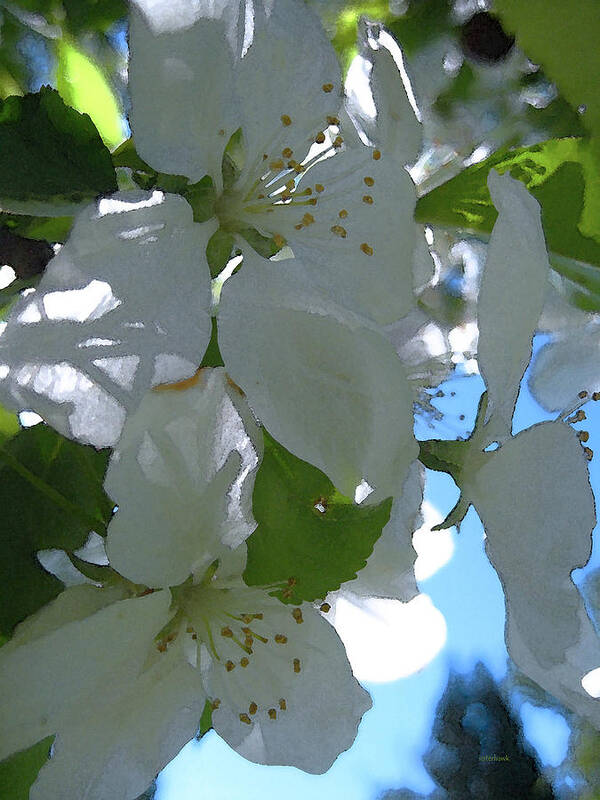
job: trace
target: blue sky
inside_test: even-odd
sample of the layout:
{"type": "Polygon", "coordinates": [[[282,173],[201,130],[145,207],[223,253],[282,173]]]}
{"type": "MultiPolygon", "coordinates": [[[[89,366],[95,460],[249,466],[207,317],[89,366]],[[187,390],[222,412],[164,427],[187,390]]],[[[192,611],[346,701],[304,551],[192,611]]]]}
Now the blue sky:
{"type": "MultiPolygon", "coordinates": [[[[386,684],[365,684],[373,699],[373,708],[364,717],[356,742],[348,752],[341,755],[326,775],[311,776],[289,767],[274,768],[254,765],[237,755],[212,731],[200,742],[191,742],[160,775],[156,800],[227,800],[243,796],[245,800],[262,800],[266,797],[279,796],[294,800],[374,800],[385,790],[404,787],[426,794],[435,787],[420,759],[428,744],[435,707],[445,687],[450,668],[468,673],[477,661],[483,661],[497,681],[506,675],[507,655],[504,643],[504,600],[499,580],[483,551],[483,530],[475,511],[470,508],[459,533],[453,532],[454,552],[449,562],[420,585],[445,617],[448,631],[447,643],[437,657],[416,675],[386,684]]],[[[483,382],[479,376],[454,378],[445,384],[446,396],[434,401],[445,414],[443,425],[435,432],[419,421],[416,427],[417,438],[452,437],[467,432],[472,424],[483,382]]],[[[546,765],[558,766],[566,755],[569,730],[563,716],[525,702],[521,709],[525,733],[546,765]]],[[[429,471],[425,497],[444,514],[454,505],[459,493],[450,476],[429,471]]],[[[543,419],[554,418],[539,407],[523,383],[512,427],[515,433],[543,419]]],[[[598,430],[600,403],[586,406],[589,421],[578,426],[591,431],[598,430]]],[[[578,580],[600,561],[600,548],[596,546],[589,566],[573,575],[578,580]]],[[[600,486],[597,463],[592,460],[591,471],[593,488],[600,486]]],[[[536,337],[535,351],[546,339],[536,337]]]]}

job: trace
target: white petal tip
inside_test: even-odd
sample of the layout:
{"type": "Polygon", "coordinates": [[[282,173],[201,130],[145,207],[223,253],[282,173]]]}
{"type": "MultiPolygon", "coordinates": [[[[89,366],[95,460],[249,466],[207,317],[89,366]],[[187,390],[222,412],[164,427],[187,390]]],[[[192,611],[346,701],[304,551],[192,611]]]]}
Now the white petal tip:
{"type": "Polygon", "coordinates": [[[581,684],[583,688],[592,698],[600,698],[600,667],[598,667],[585,674],[581,680],[581,684]]]}

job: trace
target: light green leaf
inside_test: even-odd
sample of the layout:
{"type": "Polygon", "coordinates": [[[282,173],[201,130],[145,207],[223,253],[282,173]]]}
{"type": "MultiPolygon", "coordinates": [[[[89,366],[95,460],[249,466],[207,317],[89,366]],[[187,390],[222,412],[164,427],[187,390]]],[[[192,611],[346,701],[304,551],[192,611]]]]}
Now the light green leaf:
{"type": "Polygon", "coordinates": [[[472,166],[419,199],[415,215],[418,222],[463,229],[477,233],[490,234],[497,216],[486,183],[489,170],[494,167],[500,174],[507,172],[522,181],[542,207],[542,221],[552,267],[581,288],[592,308],[600,308],[600,225],[600,192],[597,179],[599,164],[592,144],[584,139],[567,138],[548,141],[525,148],[499,151],[480,163],[472,166]]]}
{"type": "Polygon", "coordinates": [[[216,278],[227,264],[230,259],[234,242],[234,238],[232,234],[220,228],[211,236],[207,244],[206,253],[206,258],[210,269],[211,277],[216,278]]]}
{"type": "Polygon", "coordinates": [[[20,427],[17,415],[0,406],[0,445],[4,444],[9,439],[15,435],[20,431],[20,427]]]}
{"type": "Polygon", "coordinates": [[[12,800],[28,800],[30,787],[34,782],[38,773],[48,759],[53,736],[44,739],[32,747],[13,755],[0,763],[0,797],[12,800]]]}
{"type": "Polygon", "coordinates": [[[84,544],[91,529],[104,534],[112,509],[112,504],[104,493],[102,486],[108,454],[67,440],[45,425],[41,424],[25,430],[0,445],[0,506],[2,517],[2,535],[0,539],[0,633],[9,634],[17,623],[59,594],[63,587],[60,581],[44,571],[35,558],[35,553],[41,549],[58,548],[72,552],[84,544]]]}
{"type": "Polygon", "coordinates": [[[122,120],[122,110],[118,99],[100,67],[88,56],[67,39],[62,39],[57,45],[57,87],[60,94],[67,103],[81,112],[89,115],[96,126],[107,147],[114,148],[124,140],[124,130],[122,120]]]}
{"type": "Polygon", "coordinates": [[[277,593],[281,601],[297,603],[323,598],[330,591],[336,590],[345,581],[354,579],[364,565],[390,516],[391,497],[374,506],[361,506],[339,493],[323,472],[291,454],[265,432],[265,448],[263,460],[256,479],[253,500],[253,513],[259,528],[247,539],[248,559],[244,579],[250,585],[283,584],[277,593]]]}
{"type": "Polygon", "coordinates": [[[600,95],[598,88],[600,81],[600,10],[597,0],[578,0],[574,3],[563,0],[496,0],[494,5],[506,28],[516,35],[517,43],[533,61],[542,65],[547,76],[557,84],[562,94],[575,109],[583,105],[587,108],[581,119],[591,132],[600,135],[600,95]]]}

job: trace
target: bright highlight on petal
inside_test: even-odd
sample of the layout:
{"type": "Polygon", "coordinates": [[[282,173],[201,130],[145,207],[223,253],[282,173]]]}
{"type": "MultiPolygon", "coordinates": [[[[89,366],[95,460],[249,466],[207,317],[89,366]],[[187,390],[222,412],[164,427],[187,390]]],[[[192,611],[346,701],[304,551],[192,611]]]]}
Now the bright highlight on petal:
{"type": "Polygon", "coordinates": [[[598,667],[585,674],[581,680],[581,684],[587,693],[594,698],[600,698],[600,667],[598,667]]]}
{"type": "Polygon", "coordinates": [[[431,503],[424,501],[422,511],[424,521],[422,526],[414,532],[412,542],[418,555],[414,565],[415,579],[420,582],[428,579],[449,562],[454,552],[454,541],[451,529],[435,531],[431,528],[443,521],[443,517],[431,503]]]}
{"type": "Polygon", "coordinates": [[[426,594],[421,594],[406,604],[394,599],[361,598],[346,594],[334,600],[332,615],[334,625],[344,644],[354,673],[359,681],[376,683],[391,682],[413,674],[424,668],[443,649],[447,634],[445,619],[426,594]]]}

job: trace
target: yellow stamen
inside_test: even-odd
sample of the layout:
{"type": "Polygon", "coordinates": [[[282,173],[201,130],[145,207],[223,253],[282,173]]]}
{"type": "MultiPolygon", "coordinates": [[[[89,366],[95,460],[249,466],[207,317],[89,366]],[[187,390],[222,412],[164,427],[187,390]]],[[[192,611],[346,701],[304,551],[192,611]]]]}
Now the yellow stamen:
{"type": "Polygon", "coordinates": [[[380,160],[381,156],[381,152],[377,149],[376,148],[373,152],[372,156],[374,160],[380,160]]]}
{"type": "Polygon", "coordinates": [[[232,638],[233,634],[232,630],[228,627],[225,627],[221,629],[221,636],[222,636],[226,638],[232,638]]]}
{"type": "Polygon", "coordinates": [[[289,115],[285,114],[283,114],[280,119],[281,119],[282,124],[287,127],[291,125],[292,121],[289,115]]]}
{"type": "Polygon", "coordinates": [[[243,657],[240,661],[240,666],[243,666],[241,667],[245,668],[247,667],[249,663],[249,659],[247,657],[243,657]]]}
{"type": "Polygon", "coordinates": [[[339,125],[339,119],[337,116],[329,115],[326,118],[328,125],[339,125]]]}
{"type": "Polygon", "coordinates": [[[247,713],[240,713],[239,716],[240,721],[246,724],[251,724],[251,720],[247,713]]]}
{"type": "Polygon", "coordinates": [[[361,251],[365,254],[369,256],[372,256],[374,252],[372,247],[367,243],[362,243],[360,246],[361,251]]]}
{"type": "Polygon", "coordinates": [[[341,219],[344,219],[348,217],[348,211],[345,209],[341,209],[338,215],[341,219]]]}
{"type": "Polygon", "coordinates": [[[270,169],[275,170],[281,170],[285,167],[283,160],[280,159],[272,161],[269,165],[270,169]]]}
{"type": "Polygon", "coordinates": [[[226,668],[227,672],[231,672],[235,667],[235,663],[230,660],[229,659],[226,663],[226,668]]]}
{"type": "Polygon", "coordinates": [[[273,237],[273,239],[275,244],[278,248],[282,248],[285,244],[286,242],[285,238],[281,235],[276,233],[273,237]]]}
{"type": "Polygon", "coordinates": [[[370,176],[365,176],[363,180],[364,180],[364,182],[367,186],[372,187],[374,184],[374,178],[370,176]]]}
{"type": "Polygon", "coordinates": [[[307,211],[302,218],[302,222],[307,226],[314,223],[315,221],[313,215],[308,212],[307,211]]]}
{"type": "Polygon", "coordinates": [[[346,238],[347,234],[346,230],[343,226],[339,225],[335,225],[330,228],[330,229],[333,233],[342,238],[346,238]]]}
{"type": "Polygon", "coordinates": [[[280,634],[276,634],[274,638],[275,642],[279,644],[286,644],[288,640],[286,635],[280,634]]]}
{"type": "Polygon", "coordinates": [[[324,133],[325,132],[319,131],[315,137],[315,142],[318,144],[322,144],[325,142],[325,138],[326,138],[324,133]]]}
{"type": "Polygon", "coordinates": [[[252,715],[256,714],[258,707],[256,703],[255,702],[251,702],[249,706],[249,714],[252,715]]]}
{"type": "Polygon", "coordinates": [[[293,667],[294,671],[296,674],[300,673],[301,669],[300,659],[296,658],[293,661],[293,667]]]}
{"type": "Polygon", "coordinates": [[[365,195],[362,197],[362,201],[367,204],[372,205],[374,201],[373,202],[373,197],[369,195],[365,195]]]}
{"type": "Polygon", "coordinates": [[[271,707],[268,711],[268,715],[270,719],[275,720],[277,715],[276,709],[272,708],[271,707]]]}
{"type": "Polygon", "coordinates": [[[320,607],[320,611],[324,613],[328,613],[330,611],[331,607],[329,603],[325,602],[323,603],[322,603],[320,607]]]}
{"type": "Polygon", "coordinates": [[[296,608],[292,611],[292,615],[295,620],[297,624],[299,624],[303,623],[303,617],[302,612],[300,608],[296,608]]]}
{"type": "Polygon", "coordinates": [[[339,135],[334,139],[333,143],[333,147],[335,148],[339,148],[342,146],[343,142],[343,138],[339,135]]]}
{"type": "Polygon", "coordinates": [[[219,698],[215,698],[211,703],[211,706],[213,710],[217,710],[220,707],[221,701],[219,698]]]}
{"type": "Polygon", "coordinates": [[[293,153],[292,149],[288,147],[285,147],[282,152],[282,156],[287,159],[292,158],[290,157],[294,154],[293,153]]]}
{"type": "Polygon", "coordinates": [[[316,183],[315,186],[316,191],[320,193],[323,192],[325,187],[321,184],[320,183],[316,183]]]}
{"type": "Polygon", "coordinates": [[[323,92],[328,93],[332,91],[334,87],[333,83],[324,83],[322,87],[323,92]]]}
{"type": "Polygon", "coordinates": [[[280,710],[285,711],[287,707],[286,700],[283,698],[282,697],[279,701],[279,706],[280,710]]]}

